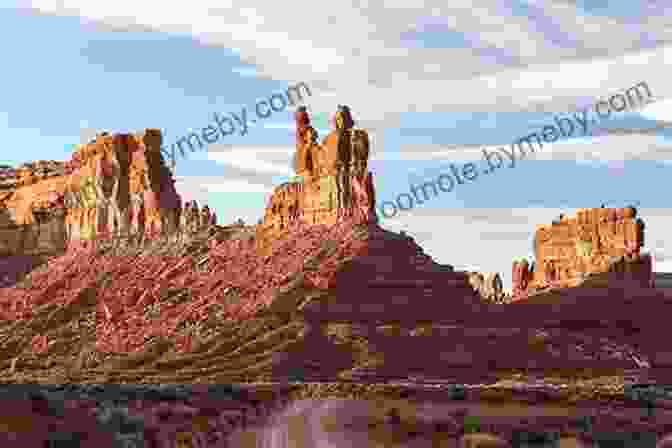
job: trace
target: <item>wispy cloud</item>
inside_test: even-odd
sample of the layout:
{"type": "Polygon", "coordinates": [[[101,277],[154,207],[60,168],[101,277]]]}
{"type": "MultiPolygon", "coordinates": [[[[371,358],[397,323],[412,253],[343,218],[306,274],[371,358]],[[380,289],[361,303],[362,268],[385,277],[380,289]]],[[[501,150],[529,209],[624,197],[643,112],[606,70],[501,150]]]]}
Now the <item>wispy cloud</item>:
{"type": "Polygon", "coordinates": [[[242,150],[237,150],[226,153],[207,153],[207,159],[218,163],[234,167],[264,173],[289,176],[293,172],[289,162],[284,164],[268,162],[261,160],[259,155],[263,153],[249,153],[242,150]]]}
{"type": "Polygon", "coordinates": [[[231,70],[235,73],[237,73],[245,77],[255,77],[259,75],[255,67],[236,67],[231,70]]]}
{"type": "Polygon", "coordinates": [[[261,71],[271,70],[275,78],[328,82],[339,99],[368,119],[394,119],[393,115],[413,108],[418,111],[477,110],[485,107],[503,110],[522,110],[540,100],[550,112],[586,96],[598,97],[605,92],[640,82],[644,74],[660,98],[670,97],[672,93],[667,74],[672,48],[664,42],[672,41],[672,30],[662,19],[650,24],[625,24],[608,17],[589,16],[577,17],[575,9],[549,1],[535,1],[535,19],[502,6],[500,0],[459,1],[446,4],[430,1],[412,5],[366,5],[347,10],[325,2],[316,7],[302,10],[302,26],[279,31],[270,25],[286,13],[285,5],[253,2],[242,9],[224,6],[212,0],[187,5],[145,2],[142,7],[134,4],[132,18],[124,2],[100,3],[73,1],[67,7],[44,0],[34,0],[31,5],[46,13],[75,14],[99,21],[132,26],[142,25],[172,33],[189,33],[196,39],[240,50],[241,57],[251,59],[261,71]],[[493,61],[492,57],[475,54],[470,48],[419,48],[410,53],[399,32],[415,22],[421,30],[429,16],[435,22],[446,24],[452,32],[464,33],[466,42],[506,49],[520,62],[493,61]],[[572,40],[556,40],[550,26],[535,26],[533,21],[543,16],[569,36],[572,40]],[[659,44],[653,47],[642,45],[640,35],[645,32],[659,44]],[[427,79],[425,65],[434,63],[436,79],[427,79]],[[340,32],[343,23],[348,23],[348,34],[340,32]]]}
{"type": "Polygon", "coordinates": [[[644,116],[656,120],[664,121],[669,125],[667,126],[672,126],[672,99],[667,99],[665,100],[661,100],[648,105],[639,112],[644,116]]]}
{"type": "Polygon", "coordinates": [[[208,190],[208,192],[222,192],[245,193],[269,193],[273,189],[265,185],[248,183],[243,181],[222,181],[215,184],[202,184],[204,188],[208,190]]]}
{"type": "Polygon", "coordinates": [[[272,185],[257,183],[242,178],[234,179],[230,179],[211,176],[181,176],[176,179],[176,185],[179,189],[181,195],[196,199],[205,203],[210,200],[209,193],[267,193],[272,191],[272,185]]]}

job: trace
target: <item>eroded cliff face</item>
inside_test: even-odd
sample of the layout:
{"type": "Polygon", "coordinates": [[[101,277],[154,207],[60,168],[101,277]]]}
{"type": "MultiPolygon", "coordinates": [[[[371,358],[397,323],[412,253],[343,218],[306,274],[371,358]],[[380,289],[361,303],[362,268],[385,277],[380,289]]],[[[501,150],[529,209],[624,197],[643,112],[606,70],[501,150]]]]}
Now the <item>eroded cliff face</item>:
{"type": "MultiPolygon", "coordinates": [[[[432,366],[482,369],[580,365],[572,356],[526,349],[529,335],[515,329],[533,326],[561,328],[553,340],[561,345],[580,313],[585,327],[652,345],[659,339],[658,331],[646,330],[622,336],[625,321],[635,330],[652,320],[629,299],[646,297],[653,316],[666,316],[667,304],[653,289],[635,291],[617,288],[606,297],[603,282],[598,293],[579,288],[564,294],[546,294],[547,305],[523,301],[504,307],[484,302],[502,299],[500,277],[461,271],[434,262],[411,237],[382,229],[375,220],[373,181],[367,170],[368,140],[364,131],[354,129],[348,109],[341,108],[336,129],[319,144],[304,110],[298,112],[296,168],[303,181],[282,185],[271,198],[262,224],[207,228],[216,220],[206,207],[181,203],[159,151],[160,133],[150,130],[142,134],[99,135],[94,142],[79,147],[69,162],[40,162],[29,167],[1,170],[3,228],[7,236],[3,254],[23,257],[26,249],[41,253],[34,237],[50,221],[55,229],[47,241],[62,243],[44,249],[48,255],[60,247],[73,247],[19,284],[1,289],[0,301],[0,376],[9,379],[32,368],[34,377],[68,382],[189,382],[212,382],[286,379],[300,368],[311,378],[404,378],[412,369],[424,372],[432,366]],[[372,336],[376,328],[420,337],[430,323],[438,326],[437,350],[422,351],[429,346],[424,340],[416,346],[417,357],[401,352],[402,338],[385,346],[372,336]],[[95,244],[116,231],[157,243],[137,245],[119,251],[95,244]],[[330,330],[344,322],[358,334],[348,342],[330,330]],[[194,231],[194,236],[180,241],[154,235],[179,236],[194,231]],[[503,339],[515,333],[506,345],[517,357],[505,353],[503,339]],[[602,330],[602,321],[614,324],[602,330]],[[307,351],[305,341],[316,344],[307,351]]],[[[622,220],[592,221],[581,211],[577,219],[565,219],[537,233],[537,260],[583,273],[609,255],[608,271],[631,270],[643,238],[641,223],[633,232],[634,213],[623,213],[622,220]]],[[[514,277],[521,292],[528,293],[538,280],[526,262],[515,264],[514,277]]],[[[632,361],[613,358],[614,366],[631,368],[632,361]]],[[[604,368],[604,360],[596,355],[589,362],[604,368]]],[[[558,286],[570,284],[561,274],[558,286]]],[[[5,265],[20,266],[14,259],[5,265]]],[[[437,379],[448,374],[436,371],[437,379]]]]}
{"type": "MultiPolygon", "coordinates": [[[[180,209],[180,199],[172,187],[172,178],[160,155],[160,133],[149,129],[140,135],[99,135],[94,142],[79,147],[70,161],[58,165],[60,172],[47,179],[34,180],[33,170],[17,178],[5,201],[5,210],[13,215],[8,222],[29,233],[41,219],[37,206],[44,203],[47,218],[60,225],[59,245],[74,249],[50,263],[47,270],[34,271],[22,287],[6,288],[2,316],[28,320],[34,309],[48,297],[50,302],[72,303],[89,286],[96,301],[96,350],[103,352],[142,352],[148,337],[171,337],[177,350],[189,352],[201,336],[184,327],[185,321],[201,322],[220,308],[220,320],[246,321],[267,312],[283,316],[301,314],[316,321],[331,318],[355,320],[426,320],[441,313],[447,303],[471,313],[480,302],[465,272],[455,272],[451,266],[436,264],[411,238],[381,229],[376,222],[372,176],[367,170],[369,144],[367,132],[356,128],[346,107],[339,109],[336,129],[319,144],[304,110],[298,112],[296,167],[302,181],[280,186],[272,197],[261,225],[250,227],[239,225],[202,232],[187,245],[161,239],[159,244],[126,251],[87,250],[89,246],[116,232],[153,240],[156,235],[197,231],[213,223],[214,215],[190,202],[180,209]],[[107,283],[124,287],[102,287],[101,275],[107,283]]],[[[39,334],[31,343],[35,350],[48,350],[48,338],[39,334]]],[[[15,246],[10,254],[23,253],[15,246]]]]}
{"type": "Polygon", "coordinates": [[[267,205],[262,222],[258,227],[257,237],[259,250],[267,251],[271,240],[286,232],[300,223],[314,225],[332,225],[345,219],[360,223],[376,222],[377,218],[375,214],[375,194],[372,175],[368,170],[369,144],[368,134],[365,130],[356,128],[348,107],[342,106],[337,113],[335,120],[336,128],[319,143],[317,132],[310,124],[310,119],[305,108],[297,110],[295,117],[297,127],[296,138],[296,151],[294,158],[295,179],[276,188],[267,205]]]}
{"type": "MultiPolygon", "coordinates": [[[[202,210],[194,203],[186,203],[184,213],[181,199],[175,190],[173,177],[160,152],[161,134],[159,130],[148,129],[138,134],[100,134],[89,143],[77,146],[69,161],[41,161],[22,165],[18,168],[4,167],[0,170],[0,257],[5,265],[17,264],[18,257],[46,257],[60,254],[69,247],[90,245],[94,242],[111,238],[146,240],[161,235],[174,235],[214,223],[215,218],[206,205],[202,210]]],[[[0,283],[3,276],[0,271],[0,283]]]]}
{"type": "Polygon", "coordinates": [[[653,278],[650,254],[641,254],[640,249],[644,244],[644,223],[637,215],[637,210],[631,206],[626,208],[603,208],[579,209],[575,218],[562,215],[550,225],[539,226],[535,232],[534,245],[536,265],[532,266],[526,260],[516,261],[513,265],[513,292],[516,297],[522,297],[533,291],[547,288],[572,287],[580,285],[591,276],[606,275],[611,281],[624,280],[645,287],[651,287],[653,278]]]}
{"type": "Polygon", "coordinates": [[[503,284],[499,273],[491,272],[482,273],[473,271],[468,273],[469,277],[469,282],[473,289],[478,292],[481,297],[487,301],[494,303],[504,303],[508,298],[506,294],[503,290],[503,284]]]}

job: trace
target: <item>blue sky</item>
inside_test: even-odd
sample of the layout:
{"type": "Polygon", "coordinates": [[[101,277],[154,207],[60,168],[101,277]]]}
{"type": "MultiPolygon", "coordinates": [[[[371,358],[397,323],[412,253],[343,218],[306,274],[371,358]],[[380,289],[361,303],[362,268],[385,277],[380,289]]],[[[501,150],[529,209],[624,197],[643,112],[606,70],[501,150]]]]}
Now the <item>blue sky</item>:
{"type": "MultiPolygon", "coordinates": [[[[324,119],[340,104],[350,105],[358,125],[370,131],[373,144],[372,169],[379,200],[393,200],[410,187],[449,171],[449,163],[481,162],[481,148],[507,147],[512,141],[574,112],[644,81],[655,98],[590,126],[590,135],[548,145],[533,157],[434,198],[422,206],[383,222],[385,228],[408,231],[437,260],[464,269],[499,271],[508,285],[513,257],[530,256],[533,227],[580,207],[638,204],[647,224],[647,249],[656,255],[656,270],[672,270],[667,230],[671,200],[668,193],[672,136],[671,29],[665,18],[672,10],[669,2],[575,1],[550,0],[418,2],[412,6],[311,3],[310,8],[253,1],[241,7],[224,7],[214,0],[182,5],[145,1],[126,2],[60,1],[20,1],[21,9],[0,7],[0,29],[6,43],[0,81],[0,128],[5,142],[0,163],[14,165],[36,159],[66,160],[73,145],[89,139],[98,131],[138,131],[152,127],[162,128],[168,145],[189,132],[213,123],[213,114],[235,112],[301,81],[312,89],[306,104],[324,119]]],[[[222,224],[241,218],[252,223],[261,217],[270,188],[289,177],[294,135],[290,108],[255,124],[246,135],[231,135],[202,151],[178,158],[175,173],[182,196],[214,207],[222,224]]]]}

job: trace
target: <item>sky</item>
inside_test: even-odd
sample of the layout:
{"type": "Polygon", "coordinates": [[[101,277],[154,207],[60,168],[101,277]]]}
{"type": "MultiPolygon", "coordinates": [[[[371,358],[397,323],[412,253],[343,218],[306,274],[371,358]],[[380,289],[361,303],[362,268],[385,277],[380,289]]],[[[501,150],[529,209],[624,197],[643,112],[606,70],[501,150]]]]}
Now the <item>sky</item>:
{"type": "MultiPolygon", "coordinates": [[[[371,169],[378,201],[394,201],[415,186],[470,162],[483,166],[482,149],[508,148],[517,139],[585,110],[594,117],[597,102],[612,100],[614,111],[590,122],[585,135],[575,119],[575,133],[549,144],[509,168],[503,167],[381,221],[383,228],[407,231],[435,260],[462,269],[500,273],[506,287],[510,287],[512,259],[531,256],[534,227],[583,207],[636,205],[647,226],[644,250],[653,254],[655,271],[672,271],[671,200],[668,192],[672,146],[672,30],[672,4],[668,0],[632,2],[599,0],[502,0],[297,2],[246,1],[243,5],[211,0],[185,2],[66,0],[18,0],[11,6],[0,6],[0,22],[5,62],[0,73],[0,128],[4,141],[0,164],[15,165],[32,160],[67,160],[74,144],[89,141],[98,131],[135,132],[148,128],[161,128],[167,147],[182,137],[214,123],[214,114],[239,113],[244,106],[252,116],[255,103],[303,82],[311,89],[303,101],[317,117],[320,139],[328,132],[328,119],[340,103],[350,105],[357,126],[369,131],[372,143],[371,169]],[[619,111],[617,95],[644,81],[652,95],[619,111]]],[[[252,224],[259,219],[273,186],[289,179],[294,148],[293,108],[289,106],[251,124],[244,135],[240,129],[175,161],[175,174],[180,195],[215,209],[220,225],[240,219],[252,224]]]]}

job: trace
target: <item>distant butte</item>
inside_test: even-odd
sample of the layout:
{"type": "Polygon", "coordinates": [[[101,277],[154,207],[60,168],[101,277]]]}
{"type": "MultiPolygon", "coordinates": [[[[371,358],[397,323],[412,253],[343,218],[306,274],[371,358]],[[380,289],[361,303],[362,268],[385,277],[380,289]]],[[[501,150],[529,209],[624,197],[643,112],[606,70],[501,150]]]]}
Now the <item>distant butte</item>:
{"type": "Polygon", "coordinates": [[[639,252],[644,243],[644,221],[637,217],[637,210],[633,206],[624,208],[595,208],[578,210],[575,217],[561,216],[550,225],[538,225],[534,238],[535,263],[532,265],[526,260],[513,261],[513,300],[522,299],[546,290],[579,286],[590,280],[609,281],[612,286],[619,282],[634,286],[646,288],[654,286],[651,255],[639,252]]]}

